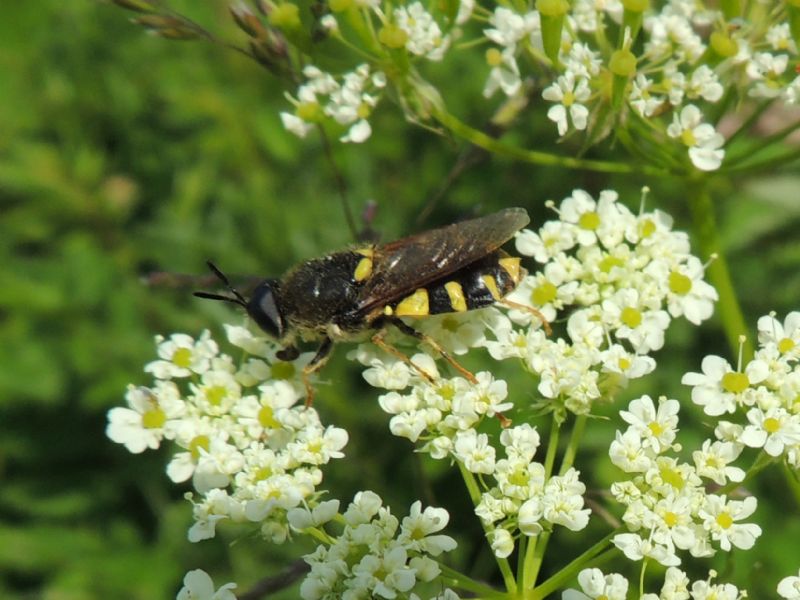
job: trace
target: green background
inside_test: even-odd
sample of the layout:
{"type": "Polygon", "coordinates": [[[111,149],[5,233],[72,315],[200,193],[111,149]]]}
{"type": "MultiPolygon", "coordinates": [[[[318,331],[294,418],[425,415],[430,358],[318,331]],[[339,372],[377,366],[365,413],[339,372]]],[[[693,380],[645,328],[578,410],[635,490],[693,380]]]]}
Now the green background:
{"type": "MultiPolygon", "coordinates": [[[[95,599],[173,598],[187,569],[206,568],[219,584],[235,579],[243,591],[260,578],[278,574],[311,547],[303,544],[275,547],[244,532],[224,528],[217,539],[192,546],[186,539],[191,507],[163,473],[168,454],[162,451],[133,456],[104,437],[107,409],[122,403],[125,385],[147,383],[142,366],[154,357],[153,335],[181,331],[196,335],[206,327],[221,340],[223,323],[240,320],[227,306],[195,300],[188,289],[147,287],[141,278],[153,270],[201,275],[208,257],[233,274],[276,275],[299,261],[351,243],[330,164],[317,137],[301,141],[283,130],[277,113],[288,108],[281,83],[243,56],[209,44],[172,42],[149,36],[128,21],[130,14],[110,5],[83,1],[6,2],[0,20],[0,598],[95,599]]],[[[332,148],[357,215],[370,199],[378,205],[373,227],[384,240],[442,223],[512,205],[526,206],[537,223],[549,216],[543,200],[559,200],[577,186],[592,192],[615,186],[635,210],[642,184],[653,188],[650,203],[674,214],[678,229],[691,227],[680,181],[651,181],[557,170],[482,156],[448,187],[422,223],[417,217],[442,188],[465,149],[460,143],[406,123],[397,107],[385,99],[371,120],[375,134],[366,145],[332,148]]],[[[372,392],[340,350],[325,371],[316,406],[324,418],[350,431],[349,456],[326,471],[326,485],[344,500],[360,489],[375,489],[402,515],[416,498],[449,508],[461,567],[477,578],[492,578],[493,567],[457,476],[444,463],[423,464],[406,443],[390,436],[372,392]]],[[[800,306],[799,177],[791,170],[747,180],[719,180],[714,187],[723,238],[752,336],[757,317],[774,309],[780,316],[800,306]]],[[[754,550],[710,563],[757,598],[771,595],[778,578],[797,571],[798,488],[775,466],[752,488],[761,501],[756,516],[766,531],[754,550]]],[[[731,355],[717,321],[698,329],[679,324],[669,331],[657,374],[622,396],[663,394],[689,401],[679,375],[698,368],[703,354],[731,355]]],[[[480,98],[486,68],[481,52],[459,54],[425,71],[445,92],[450,109],[470,123],[485,123],[495,105],[480,98]]],[[[615,477],[604,459],[612,424],[592,423],[577,465],[602,485],[615,477]]],[[[554,145],[554,128],[534,106],[509,137],[522,146],[571,154],[570,145],[554,145]]],[[[241,40],[222,2],[175,2],[221,36],[241,40]]],[[[602,536],[601,528],[556,536],[553,565],[602,536]]],[[[686,406],[682,423],[684,447],[691,448],[708,434],[696,409],[686,406]]],[[[615,156],[605,143],[592,156],[609,159],[615,156]]],[[[296,587],[280,597],[297,598],[296,587]]]]}

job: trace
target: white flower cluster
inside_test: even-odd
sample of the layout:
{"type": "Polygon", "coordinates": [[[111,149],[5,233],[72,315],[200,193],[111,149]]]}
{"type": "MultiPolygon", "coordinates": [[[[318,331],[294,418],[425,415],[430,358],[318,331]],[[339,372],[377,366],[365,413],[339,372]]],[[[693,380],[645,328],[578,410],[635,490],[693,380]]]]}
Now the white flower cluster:
{"type": "Polygon", "coordinates": [[[713,542],[726,552],[733,548],[750,549],[761,534],[761,528],[756,524],[741,522],[753,514],[757,505],[757,498],[750,496],[741,501],[706,492],[704,478],[718,485],[742,480],[745,472],[730,464],[740,455],[741,447],[729,442],[705,440],[700,450],[693,452],[693,466],[668,455],[668,451],[681,449],[674,441],[677,433],[679,402],[660,397],[657,408],[649,396],[631,402],[627,411],[621,411],[620,416],[630,425],[626,431],[617,433],[609,451],[612,463],[625,472],[632,475],[630,479],[612,484],[611,491],[616,500],[627,507],[622,518],[630,532],[616,535],[612,542],[631,560],[638,561],[648,557],[666,566],[677,566],[681,561],[676,551],[685,550],[695,557],[712,556],[715,552],[713,542]]]}
{"type": "Polygon", "coordinates": [[[380,93],[386,84],[386,76],[380,71],[371,72],[369,64],[362,64],[354,70],[343,75],[340,82],[334,76],[311,65],[304,68],[303,72],[306,82],[298,88],[297,99],[287,95],[288,100],[296,107],[294,113],[282,112],[280,116],[284,126],[287,130],[302,138],[317,124],[329,119],[349,129],[339,140],[343,142],[361,143],[370,137],[372,130],[368,118],[380,99],[380,93]]]}
{"type": "Polygon", "coordinates": [[[341,451],[347,442],[347,433],[341,429],[322,425],[315,410],[299,405],[304,389],[300,377],[301,368],[312,356],[306,353],[293,362],[278,361],[275,354],[280,349],[275,343],[253,335],[244,327],[226,326],[228,341],[245,354],[237,365],[229,355],[222,353],[206,331],[197,341],[187,335],[176,334],[167,339],[157,337],[159,359],[144,368],[156,378],[151,388],[130,386],[126,395],[127,406],[109,410],[107,436],[134,453],[159,447],[163,440],[171,441],[178,449],[167,468],[167,474],[175,483],[191,479],[199,498],[194,502],[194,524],[188,533],[191,541],[214,537],[216,524],[223,519],[260,524],[263,534],[280,543],[289,533],[285,512],[302,504],[315,502],[315,492],[322,479],[321,465],[343,456],[341,451]]]}
{"type": "Polygon", "coordinates": [[[573,413],[588,414],[593,403],[629,379],[641,377],[653,371],[656,362],[647,354],[662,347],[671,318],[682,316],[696,325],[711,316],[717,292],[703,280],[704,266],[691,254],[687,234],[672,230],[671,217],[659,211],[633,214],[617,200],[617,193],[609,190],[601,192],[598,200],[578,189],[557,208],[558,220],[546,222],[538,232],[524,230],[516,237],[517,250],[542,264],[537,272],[527,275],[507,300],[539,310],[546,320],[553,323],[566,312],[566,337],[547,337],[530,311],[515,308],[506,316],[496,311],[488,322],[494,339],[482,343],[495,359],[518,358],[539,377],[538,390],[552,408],[561,405],[573,413]],[[533,322],[534,326],[522,331],[513,325],[533,322]]]}
{"type": "Polygon", "coordinates": [[[792,468],[800,470],[800,362],[800,312],[791,312],[782,323],[772,315],[763,316],[758,321],[759,347],[752,361],[735,369],[722,357],[711,355],[705,357],[701,363],[702,373],[686,373],[681,382],[692,387],[692,400],[711,416],[719,416],[740,411],[746,414],[747,425],[743,426],[727,421],[720,421],[716,433],[719,439],[754,448],[760,448],[771,457],[783,456],[792,468]]]}
{"type": "MultiPolygon", "coordinates": [[[[659,593],[648,593],[641,596],[639,600],[700,600],[741,600],[747,597],[747,593],[731,584],[716,584],[711,581],[716,578],[716,572],[711,571],[708,579],[691,582],[687,574],[675,567],[669,567],[665,573],[663,585],[659,593]]],[[[622,575],[615,573],[605,575],[597,568],[583,569],[578,576],[578,582],[583,592],[572,589],[566,590],[562,595],[562,600],[591,600],[595,599],[614,600],[626,600],[629,583],[622,575]]]]}
{"type": "Polygon", "coordinates": [[[209,575],[204,571],[200,569],[196,569],[186,574],[183,581],[184,585],[179,591],[175,600],[237,600],[232,590],[237,587],[235,583],[228,583],[215,590],[213,581],[209,575]]]}
{"type": "MultiPolygon", "coordinates": [[[[438,533],[448,524],[449,516],[445,509],[429,507],[422,511],[420,501],[412,504],[409,515],[400,521],[383,505],[380,497],[371,491],[359,492],[339,520],[343,525],[343,530],[338,536],[330,538],[328,543],[320,544],[315,552],[304,557],[311,569],[300,587],[300,595],[305,600],[358,600],[364,598],[405,598],[419,600],[420,596],[413,591],[418,584],[430,582],[437,578],[442,571],[434,558],[457,547],[452,537],[438,533]]],[[[326,502],[327,514],[314,518],[310,513],[289,516],[294,528],[316,527],[333,518],[338,509],[338,501],[326,502]]],[[[458,596],[451,590],[447,589],[430,598],[434,600],[458,600],[458,596]]]]}
{"type": "Polygon", "coordinates": [[[449,36],[443,36],[441,29],[433,17],[420,2],[414,2],[407,6],[401,6],[394,9],[393,14],[395,23],[406,35],[405,48],[413,55],[426,58],[433,61],[441,61],[449,46],[450,42],[449,36]]]}
{"type": "MultiPolygon", "coordinates": [[[[738,88],[741,95],[759,98],[782,98],[786,103],[795,104],[800,100],[800,79],[788,69],[789,61],[797,56],[797,48],[791,36],[786,8],[773,14],[775,24],[766,28],[756,20],[726,24],[722,12],[703,8],[700,3],[672,0],[656,4],[644,13],[643,52],[639,57],[631,55],[632,63],[621,76],[626,77],[625,98],[632,111],[687,147],[690,159],[696,168],[707,171],[718,169],[724,157],[724,138],[705,120],[700,104],[712,105],[722,100],[724,88],[738,88]],[[657,119],[660,114],[674,115],[668,127],[657,119]]],[[[605,92],[608,76],[615,71],[612,52],[617,48],[606,43],[605,31],[620,26],[624,5],[617,0],[602,2],[579,0],[571,3],[563,30],[556,79],[542,91],[543,98],[553,104],[547,117],[556,123],[559,135],[564,136],[572,128],[579,131],[587,129],[593,112],[599,112],[608,100],[605,92]]],[[[488,98],[500,89],[509,96],[519,93],[524,73],[516,60],[551,62],[543,53],[541,14],[536,9],[518,13],[504,6],[495,8],[483,33],[495,45],[485,54],[491,70],[483,92],[488,98]]]]}
{"type": "Polygon", "coordinates": [[[573,468],[568,469],[563,476],[554,475],[548,478],[544,467],[541,463],[532,461],[540,440],[537,431],[527,424],[503,430],[499,438],[507,457],[497,460],[492,473],[495,485],[483,494],[475,512],[490,530],[490,537],[494,554],[502,559],[508,557],[514,549],[514,533],[518,530],[522,535],[535,536],[555,525],[563,526],[573,531],[578,531],[586,527],[589,520],[590,510],[584,507],[585,486],[578,478],[579,473],[573,468]]]}

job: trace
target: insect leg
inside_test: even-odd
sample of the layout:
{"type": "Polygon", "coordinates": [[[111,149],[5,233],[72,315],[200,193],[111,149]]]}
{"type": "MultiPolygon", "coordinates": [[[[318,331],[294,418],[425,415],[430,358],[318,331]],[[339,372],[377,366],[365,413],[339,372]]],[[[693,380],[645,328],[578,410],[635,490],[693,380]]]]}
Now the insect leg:
{"type": "Polygon", "coordinates": [[[307,396],[305,402],[306,408],[312,405],[314,395],[314,391],[310,381],[310,375],[314,373],[324,365],[330,357],[333,346],[333,342],[329,337],[325,337],[311,361],[302,369],[302,377],[307,396]]]}
{"type": "Polygon", "coordinates": [[[461,365],[437,342],[429,336],[416,330],[398,318],[387,317],[387,321],[396,327],[402,332],[419,340],[429,345],[437,352],[469,381],[473,384],[477,384],[478,381],[473,374],[461,365]]]}
{"type": "Polygon", "coordinates": [[[548,336],[552,335],[552,330],[549,323],[541,312],[535,308],[503,298],[497,302],[510,308],[527,312],[532,314],[539,319],[548,336]]]}
{"type": "Polygon", "coordinates": [[[402,352],[384,340],[387,330],[382,328],[372,336],[371,341],[377,346],[386,352],[406,363],[415,370],[431,384],[435,384],[436,379],[426,371],[417,365],[407,356],[402,352]]]}

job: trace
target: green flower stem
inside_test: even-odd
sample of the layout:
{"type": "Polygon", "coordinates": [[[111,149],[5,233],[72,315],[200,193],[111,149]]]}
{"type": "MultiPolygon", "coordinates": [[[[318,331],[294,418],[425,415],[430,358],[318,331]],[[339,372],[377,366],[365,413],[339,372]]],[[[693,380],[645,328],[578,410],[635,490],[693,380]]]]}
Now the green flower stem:
{"type": "Polygon", "coordinates": [[[554,415],[553,417],[548,442],[547,450],[544,464],[545,470],[545,477],[549,478],[552,473],[559,441],[559,438],[561,423],[554,415]]]}
{"type": "Polygon", "coordinates": [[[481,598],[503,600],[508,598],[508,594],[498,591],[483,583],[473,579],[440,562],[438,563],[442,573],[445,585],[478,594],[481,598]]]}
{"type": "MultiPolygon", "coordinates": [[[[689,182],[688,189],[695,190],[689,201],[695,233],[700,245],[701,255],[707,260],[713,255],[717,256],[707,267],[706,272],[711,283],[719,294],[718,311],[733,357],[739,354],[739,338],[747,333],[748,329],[731,278],[730,272],[720,244],[712,199],[707,189],[707,183],[699,180],[689,182]]],[[[753,345],[747,338],[742,346],[742,358],[745,363],[753,357],[753,345]]]]}
{"type": "Polygon", "coordinates": [[[561,466],[559,471],[559,475],[563,476],[573,465],[577,451],[583,436],[587,420],[587,415],[577,415],[570,437],[569,443],[564,455],[561,466]]]}
{"type": "Polygon", "coordinates": [[[670,173],[662,169],[646,165],[634,165],[627,163],[574,158],[520,148],[505,143],[469,126],[439,106],[431,108],[431,116],[454,134],[485,150],[495,154],[543,166],[551,166],[608,173],[639,174],[657,177],[667,177],[670,173]]]}
{"type": "Polygon", "coordinates": [[[536,537],[534,543],[530,544],[524,560],[522,584],[522,588],[525,600],[530,600],[530,593],[534,588],[544,557],[551,533],[548,531],[544,531],[536,537]]]}
{"type": "Polygon", "coordinates": [[[716,494],[721,495],[726,495],[755,477],[759,473],[774,462],[774,459],[762,450],[756,458],[753,463],[747,471],[743,480],[739,482],[735,482],[731,481],[727,484],[716,491],[716,494]]]}
{"type": "MultiPolygon", "coordinates": [[[[479,505],[481,498],[481,493],[477,482],[474,476],[461,462],[457,462],[461,474],[466,486],[472,502],[474,506],[479,505]]],[[[517,591],[517,585],[511,568],[507,559],[498,557],[492,553],[497,563],[503,577],[506,588],[508,593],[514,595],[517,591]]],[[[491,530],[483,521],[479,520],[488,541],[491,530]]]]}
{"type": "Polygon", "coordinates": [[[754,155],[772,147],[782,140],[796,131],[800,128],[800,120],[795,122],[759,140],[757,144],[746,149],[747,151],[725,162],[725,168],[734,167],[738,164],[745,162],[754,155]]]}
{"type": "Polygon", "coordinates": [[[617,548],[610,547],[611,539],[621,530],[617,529],[611,532],[592,546],[534,589],[532,593],[527,596],[525,600],[540,600],[547,597],[558,589],[562,587],[580,571],[591,563],[597,564],[610,558],[617,554],[617,548]]]}
{"type": "Polygon", "coordinates": [[[800,160],[800,150],[794,148],[793,150],[774,156],[764,158],[764,159],[740,165],[725,169],[725,173],[732,173],[741,174],[749,172],[766,170],[773,171],[784,164],[800,160]]]}
{"type": "MultiPolygon", "coordinates": [[[[521,587],[524,594],[533,589],[541,566],[551,533],[545,530],[530,541],[526,549],[522,571],[522,580],[521,587]]],[[[559,442],[561,423],[558,418],[553,415],[544,465],[545,469],[545,477],[549,478],[552,474],[559,442]]]]}
{"type": "Polygon", "coordinates": [[[640,598],[644,593],[644,586],[645,574],[649,563],[649,559],[646,555],[642,562],[642,566],[640,571],[639,586],[639,590],[640,598]]]}

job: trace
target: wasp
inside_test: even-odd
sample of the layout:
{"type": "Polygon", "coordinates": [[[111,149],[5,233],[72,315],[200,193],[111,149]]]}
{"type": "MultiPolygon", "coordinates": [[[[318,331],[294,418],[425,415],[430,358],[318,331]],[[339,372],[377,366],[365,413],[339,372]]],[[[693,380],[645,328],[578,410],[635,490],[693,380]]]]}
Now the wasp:
{"type": "Polygon", "coordinates": [[[429,344],[470,381],[476,382],[475,377],[460,365],[436,342],[404,322],[402,317],[423,317],[436,314],[465,312],[488,306],[500,300],[516,288],[526,273],[520,264],[520,258],[508,254],[499,248],[530,222],[527,212],[521,208],[508,208],[493,214],[426,231],[390,243],[351,248],[300,263],[281,277],[263,279],[248,300],[231,285],[226,275],[209,261],[208,266],[232,295],[196,291],[195,296],[234,303],[244,308],[249,317],[266,333],[283,345],[277,356],[282,360],[294,360],[299,354],[298,341],[319,341],[318,351],[302,371],[309,404],[314,394],[308,380],[329,358],[335,342],[352,339],[366,331],[375,331],[372,341],[380,347],[407,362],[429,380],[434,379],[383,339],[389,325],[429,344]]]}

